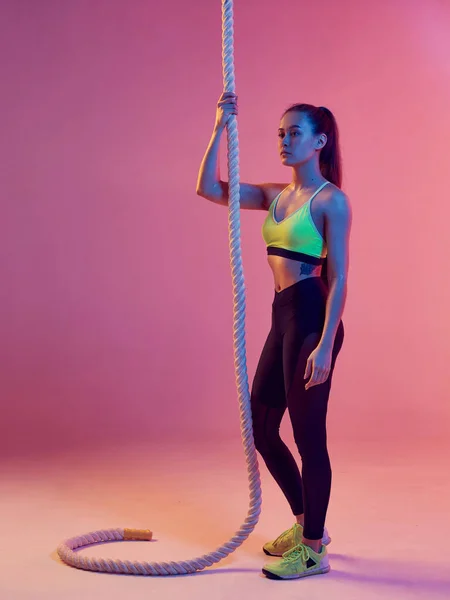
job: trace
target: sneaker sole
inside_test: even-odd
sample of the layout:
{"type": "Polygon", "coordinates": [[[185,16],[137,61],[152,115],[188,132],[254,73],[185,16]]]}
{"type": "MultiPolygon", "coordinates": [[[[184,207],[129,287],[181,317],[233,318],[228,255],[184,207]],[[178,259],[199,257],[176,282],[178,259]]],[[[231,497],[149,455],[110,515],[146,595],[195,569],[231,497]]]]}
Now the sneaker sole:
{"type": "MultiPolygon", "coordinates": [[[[279,553],[275,554],[276,553],[271,553],[263,547],[263,550],[265,554],[271,556],[282,557],[283,553],[279,553]]],[[[332,540],[331,539],[330,537],[329,537],[325,539],[321,542],[326,546],[330,544],[332,540]]]]}
{"type": "Polygon", "coordinates": [[[282,577],[273,573],[268,570],[263,568],[262,571],[266,577],[270,579],[281,580],[289,580],[307,577],[308,576],[320,574],[327,574],[330,570],[330,566],[321,568],[313,571],[309,571],[299,574],[295,574],[287,576],[282,577]]]}

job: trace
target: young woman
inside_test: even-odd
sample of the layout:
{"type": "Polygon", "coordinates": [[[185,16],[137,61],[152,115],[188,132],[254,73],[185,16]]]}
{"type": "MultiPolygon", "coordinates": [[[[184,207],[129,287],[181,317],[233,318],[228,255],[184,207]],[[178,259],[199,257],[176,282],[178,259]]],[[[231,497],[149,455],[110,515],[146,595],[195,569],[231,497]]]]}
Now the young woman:
{"type": "MultiPolygon", "coordinates": [[[[341,170],[338,130],[334,116],[328,109],[299,103],[288,108],[282,116],[278,131],[278,145],[282,164],[291,167],[292,183],[240,184],[240,203],[242,208],[266,210],[268,214],[263,225],[262,234],[267,246],[268,262],[273,273],[275,293],[272,309],[272,324],[259,361],[252,386],[251,401],[255,444],[267,467],[284,494],[296,519],[293,526],[263,548],[266,554],[283,558],[263,567],[263,573],[270,578],[288,579],[328,572],[330,568],[326,546],[330,541],[325,525],[331,486],[331,467],[327,449],[326,416],[333,372],[344,338],[342,316],[346,299],[349,258],[349,239],[352,215],[349,199],[341,190],[341,170]],[[293,456],[279,436],[279,426],[287,408],[289,413],[295,439],[302,461],[302,476],[293,456]]],[[[218,160],[220,138],[231,115],[238,113],[237,95],[225,92],[218,102],[215,127],[198,175],[197,194],[221,205],[228,204],[228,184],[220,179],[218,160]]]]}

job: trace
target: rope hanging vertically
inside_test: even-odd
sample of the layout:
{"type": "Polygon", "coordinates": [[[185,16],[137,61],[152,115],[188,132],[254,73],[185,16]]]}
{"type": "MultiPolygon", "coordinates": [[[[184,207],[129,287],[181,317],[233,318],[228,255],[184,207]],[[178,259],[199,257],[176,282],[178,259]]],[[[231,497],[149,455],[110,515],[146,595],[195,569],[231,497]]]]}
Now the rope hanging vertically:
{"type": "MultiPolygon", "coordinates": [[[[211,553],[189,560],[178,562],[144,562],[85,557],[73,551],[79,548],[102,541],[127,540],[135,539],[146,540],[151,539],[152,534],[149,530],[115,529],[95,531],[82,536],[71,538],[60,544],[57,550],[61,559],[70,565],[85,570],[114,573],[142,575],[171,575],[192,573],[201,570],[218,562],[237,549],[248,537],[258,522],[261,504],[261,491],[259,471],[253,436],[246,358],[245,333],[245,289],[242,263],[240,238],[239,167],[239,155],[237,121],[235,115],[230,116],[227,126],[228,156],[229,201],[228,221],[230,257],[233,292],[233,340],[235,372],[240,411],[240,426],[247,466],[249,484],[250,500],[247,517],[241,527],[230,540],[211,553]]],[[[233,0],[222,0],[222,47],[224,92],[235,92],[234,56],[233,52],[234,42],[233,0]]]]}

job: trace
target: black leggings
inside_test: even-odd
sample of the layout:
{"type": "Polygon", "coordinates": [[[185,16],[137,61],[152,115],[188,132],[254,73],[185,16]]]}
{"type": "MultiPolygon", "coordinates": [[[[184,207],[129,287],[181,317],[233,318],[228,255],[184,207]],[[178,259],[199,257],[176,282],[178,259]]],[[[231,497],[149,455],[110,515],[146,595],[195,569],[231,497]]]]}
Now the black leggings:
{"type": "Polygon", "coordinates": [[[326,423],[327,407],[333,372],[337,356],[343,344],[344,328],[341,320],[336,335],[332,356],[331,371],[327,381],[306,390],[304,376],[307,359],[320,341],[324,323],[328,291],[321,277],[310,277],[275,293],[272,309],[272,325],[258,364],[252,387],[251,403],[255,444],[268,469],[282,490],[294,515],[305,514],[304,536],[308,539],[318,540],[322,538],[331,489],[331,469],[327,446],[326,423]],[[289,412],[296,444],[302,460],[302,476],[293,456],[280,437],[279,429],[286,407],[289,412]]]}

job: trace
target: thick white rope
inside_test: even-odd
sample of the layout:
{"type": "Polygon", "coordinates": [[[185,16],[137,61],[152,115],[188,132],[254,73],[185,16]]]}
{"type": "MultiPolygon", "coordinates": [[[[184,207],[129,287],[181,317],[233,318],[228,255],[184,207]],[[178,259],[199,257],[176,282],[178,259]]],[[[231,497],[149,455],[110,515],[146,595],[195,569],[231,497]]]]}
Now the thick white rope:
{"type": "MultiPolygon", "coordinates": [[[[152,533],[148,530],[114,529],[97,531],[67,540],[59,545],[57,551],[60,558],[70,565],[85,570],[115,573],[142,575],[171,575],[193,573],[220,561],[234,551],[246,540],[258,522],[261,504],[261,486],[256,451],[254,445],[246,360],[245,333],[245,289],[240,245],[239,160],[238,134],[236,117],[232,115],[227,124],[228,154],[229,203],[228,219],[230,256],[234,301],[233,322],[233,339],[235,371],[239,402],[241,435],[247,464],[250,498],[250,502],[247,517],[241,527],[231,539],[215,551],[193,559],[180,562],[143,562],[84,557],[73,550],[99,542],[129,540],[133,539],[150,540],[152,533]]],[[[222,43],[224,91],[235,92],[234,58],[233,51],[234,38],[233,21],[233,0],[222,0],[222,43]]]]}

